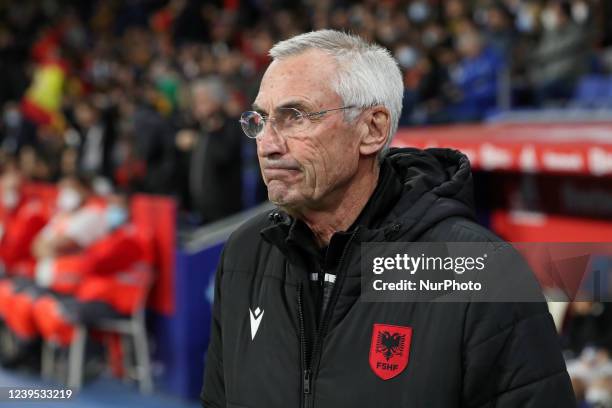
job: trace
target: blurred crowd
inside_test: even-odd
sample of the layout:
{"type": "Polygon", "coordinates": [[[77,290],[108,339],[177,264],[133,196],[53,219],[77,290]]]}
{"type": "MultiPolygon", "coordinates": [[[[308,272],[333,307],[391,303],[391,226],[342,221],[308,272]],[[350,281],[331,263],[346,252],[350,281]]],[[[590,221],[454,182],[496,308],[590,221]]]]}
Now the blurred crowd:
{"type": "Polygon", "coordinates": [[[114,188],[175,196],[189,224],[201,224],[219,219],[265,198],[265,190],[258,181],[254,146],[242,135],[236,119],[253,101],[262,74],[269,62],[268,50],[277,41],[308,30],[326,28],[349,30],[386,46],[397,58],[405,77],[405,95],[401,126],[480,120],[490,112],[511,106],[535,106],[564,103],[570,100],[579,77],[590,72],[608,73],[612,67],[606,47],[612,44],[611,3],[601,0],[373,0],[359,1],[304,0],[299,2],[257,1],[127,0],[91,1],[23,0],[0,3],[0,105],[3,109],[0,124],[1,159],[16,158],[25,177],[35,180],[56,181],[64,176],[85,173],[94,177],[94,188],[101,194],[114,188]]]}
{"type": "Polygon", "coordinates": [[[582,301],[569,304],[565,317],[561,334],[568,369],[580,408],[607,408],[612,407],[612,311],[611,304],[606,302],[582,301]]]}
{"type": "Polygon", "coordinates": [[[154,235],[149,220],[137,224],[132,215],[132,204],[125,194],[112,193],[103,198],[94,194],[90,178],[72,175],[63,176],[57,185],[33,185],[24,177],[14,162],[6,165],[0,180],[0,362],[3,367],[21,367],[38,369],[41,365],[41,346],[43,342],[66,354],[67,347],[72,344],[77,328],[83,325],[94,326],[102,319],[127,318],[142,310],[154,278],[154,235]]]}

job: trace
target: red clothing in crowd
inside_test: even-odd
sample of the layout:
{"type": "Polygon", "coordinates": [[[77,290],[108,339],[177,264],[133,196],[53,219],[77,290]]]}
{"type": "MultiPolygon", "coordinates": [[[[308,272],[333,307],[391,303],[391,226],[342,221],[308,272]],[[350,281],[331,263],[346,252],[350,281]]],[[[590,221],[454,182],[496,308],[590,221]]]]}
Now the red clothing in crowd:
{"type": "MultiPolygon", "coordinates": [[[[151,252],[146,238],[139,234],[133,226],[125,226],[115,230],[112,234],[93,245],[80,256],[81,281],[74,290],[73,297],[81,304],[92,302],[102,302],[111,306],[113,310],[121,314],[131,314],[144,300],[151,280],[151,252]]],[[[66,345],[71,342],[76,322],[73,316],[79,312],[65,310],[65,299],[48,293],[31,303],[30,311],[22,316],[22,320],[31,319],[32,325],[46,340],[66,345]]],[[[14,327],[19,328],[18,324],[14,327]]]]}
{"type": "Polygon", "coordinates": [[[23,200],[13,211],[9,211],[3,207],[0,207],[0,220],[1,225],[0,240],[0,259],[3,263],[6,271],[10,274],[15,266],[20,262],[33,262],[31,247],[33,241],[36,236],[48,221],[48,214],[43,205],[38,201],[31,201],[23,200]]]}

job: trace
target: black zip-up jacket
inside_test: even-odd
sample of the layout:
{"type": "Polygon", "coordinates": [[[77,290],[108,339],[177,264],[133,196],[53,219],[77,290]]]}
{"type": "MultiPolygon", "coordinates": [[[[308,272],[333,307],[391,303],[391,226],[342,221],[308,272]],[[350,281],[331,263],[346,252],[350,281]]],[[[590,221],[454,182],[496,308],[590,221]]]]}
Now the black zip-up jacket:
{"type": "Polygon", "coordinates": [[[394,407],[421,408],[485,407],[509,408],[514,407],[575,407],[575,401],[551,317],[544,302],[502,303],[361,302],[360,244],[368,242],[486,242],[505,251],[508,245],[473,221],[471,172],[467,158],[459,152],[445,149],[391,149],[383,161],[378,185],[356,222],[348,231],[335,233],[326,252],[331,259],[316,259],[321,252],[312,243],[312,236],[303,224],[278,211],[258,216],[241,226],[227,242],[218,269],[210,339],[201,398],[204,408],[232,407],[265,408],[285,407],[322,408],[394,407]],[[312,291],[309,277],[320,265],[333,271],[336,280],[325,312],[319,317],[321,298],[312,291]],[[390,362],[405,361],[399,367],[380,365],[384,357],[390,362]],[[396,370],[394,376],[384,376],[384,369],[396,370]],[[372,358],[379,364],[378,375],[373,367],[372,358]]]}

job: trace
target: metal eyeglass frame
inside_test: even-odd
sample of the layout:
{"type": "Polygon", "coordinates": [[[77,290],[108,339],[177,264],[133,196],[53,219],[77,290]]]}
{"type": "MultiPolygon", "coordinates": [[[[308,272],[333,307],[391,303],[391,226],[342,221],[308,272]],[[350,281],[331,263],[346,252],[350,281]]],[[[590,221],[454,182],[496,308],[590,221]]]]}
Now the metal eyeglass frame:
{"type": "MultiPolygon", "coordinates": [[[[271,121],[273,127],[276,132],[280,134],[274,126],[274,119],[270,119],[270,117],[262,114],[256,111],[246,111],[241,114],[241,118],[239,120],[243,131],[248,138],[252,139],[256,139],[260,137],[267,122],[271,121]],[[246,131],[247,125],[247,121],[244,117],[249,114],[252,115],[258,115],[264,123],[262,127],[262,131],[256,136],[252,136],[246,131]]],[[[299,109],[291,107],[277,108],[280,109],[293,110],[297,112],[302,117],[310,120],[315,117],[324,115],[330,112],[343,110],[355,108],[356,107],[353,105],[343,107],[335,108],[309,113],[304,112],[299,109]]]]}

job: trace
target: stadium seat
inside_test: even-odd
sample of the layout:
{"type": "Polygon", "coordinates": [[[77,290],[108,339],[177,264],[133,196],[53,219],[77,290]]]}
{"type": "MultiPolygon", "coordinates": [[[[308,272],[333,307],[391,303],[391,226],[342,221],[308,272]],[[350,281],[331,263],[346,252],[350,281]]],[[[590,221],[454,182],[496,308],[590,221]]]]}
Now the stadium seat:
{"type": "MultiPolygon", "coordinates": [[[[123,318],[102,319],[94,325],[90,327],[83,325],[76,326],[68,354],[68,370],[66,384],[71,388],[77,390],[81,388],[83,381],[83,370],[88,332],[91,330],[123,336],[129,336],[132,342],[136,360],[135,367],[125,367],[128,359],[124,358],[124,368],[130,373],[136,371],[134,376],[139,382],[139,389],[144,394],[152,393],[153,387],[149,348],[145,320],[145,313],[148,294],[152,285],[152,279],[150,274],[143,274],[140,281],[146,289],[146,295],[142,297],[135,311],[131,316],[123,318]]],[[[54,342],[45,341],[43,344],[41,370],[43,377],[50,377],[55,370],[55,362],[58,346],[54,342]]],[[[127,358],[127,350],[122,351],[127,358]]],[[[122,346],[129,343],[122,342],[122,346]]]]}
{"type": "MultiPolygon", "coordinates": [[[[83,371],[88,333],[91,331],[117,335],[121,338],[124,358],[122,368],[130,374],[135,372],[134,378],[138,380],[140,391],[144,394],[152,393],[153,385],[151,372],[150,351],[148,342],[145,315],[148,301],[154,281],[154,236],[143,226],[138,234],[145,249],[145,263],[140,263],[127,272],[120,286],[116,288],[118,293],[124,294],[129,293],[129,297],[136,300],[125,299],[116,305],[124,313],[130,313],[127,317],[101,319],[94,324],[88,326],[81,324],[75,326],[68,353],[68,370],[66,382],[68,386],[76,390],[81,388],[83,381],[83,371]],[[135,357],[135,367],[131,367],[128,363],[128,350],[132,344],[135,357]],[[127,335],[132,342],[124,341],[127,335]]],[[[41,375],[47,378],[51,377],[55,370],[55,359],[59,347],[57,343],[50,341],[43,341],[41,360],[41,375]]]]}

